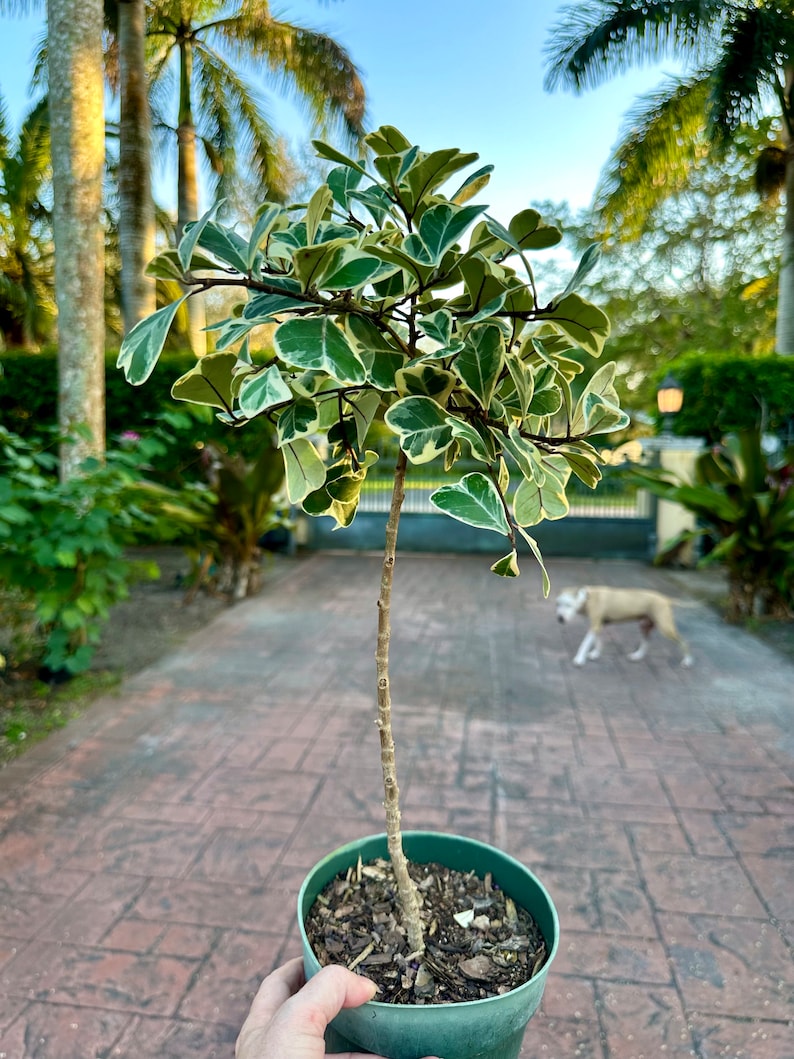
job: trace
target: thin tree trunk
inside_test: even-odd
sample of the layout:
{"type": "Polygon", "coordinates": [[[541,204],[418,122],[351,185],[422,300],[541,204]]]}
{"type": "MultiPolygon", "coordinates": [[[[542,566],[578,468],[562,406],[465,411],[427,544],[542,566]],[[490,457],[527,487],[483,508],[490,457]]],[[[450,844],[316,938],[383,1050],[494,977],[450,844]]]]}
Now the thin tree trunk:
{"type": "Polygon", "coordinates": [[[118,35],[120,78],[119,230],[121,259],[121,291],[123,322],[125,335],[139,321],[154,312],[156,307],[155,280],[144,275],[146,266],[155,255],[155,217],[151,186],[151,125],[145,63],[145,0],[120,0],[118,8],[118,35]]]}
{"type": "Polygon", "coordinates": [[[104,235],[102,221],[102,189],[104,162],[103,5],[101,0],[48,0],[49,90],[54,197],[53,222],[56,298],[58,310],[58,417],[61,430],[68,433],[81,423],[88,427],[92,439],[62,448],[61,475],[68,478],[87,453],[103,453],[105,440],[104,325],[104,235]]]}
{"type": "MultiPolygon", "coordinates": [[[[186,224],[199,218],[198,175],[196,140],[196,131],[193,118],[191,97],[192,81],[192,49],[189,42],[183,40],[180,44],[180,96],[177,134],[178,142],[178,185],[177,240],[182,238],[186,224]]],[[[206,352],[206,335],[202,330],[206,322],[203,300],[191,297],[187,302],[191,348],[198,357],[206,352]]]]}
{"type": "Polygon", "coordinates": [[[380,738],[388,848],[398,888],[398,899],[411,952],[420,953],[425,949],[416,887],[408,872],[407,861],[403,850],[400,823],[399,792],[391,718],[391,701],[389,671],[389,653],[391,629],[390,616],[391,598],[399,521],[405,490],[406,456],[401,450],[396,465],[390,511],[386,529],[380,593],[378,604],[378,629],[376,659],[377,678],[378,724],[380,738]]]}

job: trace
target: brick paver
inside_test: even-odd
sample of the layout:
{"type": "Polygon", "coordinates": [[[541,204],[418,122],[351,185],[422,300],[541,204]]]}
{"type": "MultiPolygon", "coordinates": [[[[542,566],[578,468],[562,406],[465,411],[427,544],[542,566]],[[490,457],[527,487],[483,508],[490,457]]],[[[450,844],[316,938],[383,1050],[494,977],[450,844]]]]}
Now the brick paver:
{"type": "MultiPolygon", "coordinates": [[[[641,664],[625,660],[637,633],[611,626],[602,659],[578,671],[570,663],[585,624],[559,628],[530,565],[518,583],[493,578],[484,557],[400,558],[394,594],[393,690],[405,826],[458,831],[497,844],[530,865],[547,884],[561,913],[562,939],[540,1012],[529,1026],[522,1054],[527,1059],[794,1058],[794,665],[696,601],[676,614],[697,664],[682,671],[674,645],[659,639],[641,664]]],[[[261,975],[298,950],[294,900],[305,870],[333,846],[382,829],[373,706],[374,621],[379,575],[378,557],[320,555],[285,561],[260,597],[224,612],[213,624],[74,723],[0,772],[0,1059],[188,1059],[231,1056],[236,1033],[261,975]]],[[[554,588],[577,582],[646,585],[686,595],[688,580],[631,563],[550,562],[554,588]]]]}

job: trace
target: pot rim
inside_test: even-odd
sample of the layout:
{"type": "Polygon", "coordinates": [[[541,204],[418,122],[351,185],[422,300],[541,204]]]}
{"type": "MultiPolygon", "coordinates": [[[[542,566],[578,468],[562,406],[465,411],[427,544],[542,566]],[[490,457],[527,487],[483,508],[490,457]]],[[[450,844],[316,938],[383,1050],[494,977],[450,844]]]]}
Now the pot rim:
{"type": "MultiPolygon", "coordinates": [[[[423,1011],[436,1012],[474,1005],[488,1005],[503,1000],[507,997],[516,998],[523,991],[537,986],[539,979],[544,978],[558,949],[560,933],[558,913],[549,893],[539,878],[519,860],[495,846],[477,839],[455,833],[427,830],[402,831],[402,838],[438,836],[462,841],[498,855],[523,873],[529,876],[540,891],[548,906],[551,916],[554,934],[547,957],[543,965],[530,979],[506,993],[468,1001],[451,1001],[440,1004],[419,1005],[415,1004],[390,1003],[376,1000],[367,1001],[363,1006],[389,1010],[409,1009],[415,1012],[423,1011]]],[[[324,863],[348,850],[353,851],[364,843],[388,838],[384,831],[359,838],[336,848],[317,861],[307,874],[300,888],[297,901],[299,930],[305,950],[310,952],[315,962],[320,966],[306,935],[302,910],[305,896],[310,880],[324,863]]],[[[550,940],[543,934],[548,947],[550,940]]],[[[532,909],[526,909],[533,915],[532,909]]]]}

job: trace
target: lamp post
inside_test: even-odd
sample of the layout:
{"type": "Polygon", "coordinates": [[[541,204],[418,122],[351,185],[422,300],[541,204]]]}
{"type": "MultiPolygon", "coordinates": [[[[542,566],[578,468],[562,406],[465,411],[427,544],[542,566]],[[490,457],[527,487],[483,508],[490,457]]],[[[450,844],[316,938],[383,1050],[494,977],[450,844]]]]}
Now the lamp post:
{"type": "Polygon", "coordinates": [[[672,437],[672,423],[675,416],[680,410],[682,406],[684,393],[682,386],[674,376],[668,372],[657,390],[657,404],[659,412],[662,417],[662,436],[667,437],[672,437]]]}

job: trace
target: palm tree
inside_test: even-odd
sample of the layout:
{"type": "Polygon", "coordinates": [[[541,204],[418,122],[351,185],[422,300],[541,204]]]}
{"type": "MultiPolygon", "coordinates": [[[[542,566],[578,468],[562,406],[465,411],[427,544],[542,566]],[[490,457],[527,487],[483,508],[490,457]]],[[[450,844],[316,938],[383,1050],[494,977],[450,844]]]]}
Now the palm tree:
{"type": "Polygon", "coordinates": [[[73,473],[85,455],[105,450],[104,247],[102,192],[105,159],[104,84],[102,35],[103,29],[102,0],[48,0],[48,97],[53,177],[53,232],[55,251],[55,280],[58,315],[59,425],[66,435],[82,424],[88,429],[88,436],[61,450],[61,473],[64,478],[73,473]]]}
{"type": "Polygon", "coordinates": [[[50,178],[50,135],[47,102],[39,102],[24,120],[18,136],[12,144],[5,107],[0,98],[0,332],[7,347],[34,349],[53,337],[56,316],[53,281],[53,263],[50,212],[44,201],[50,178]]]}
{"type": "Polygon", "coordinates": [[[322,136],[340,133],[347,142],[358,142],[364,133],[365,94],[359,74],[344,48],[327,35],[274,17],[266,0],[147,0],[147,31],[150,47],[150,75],[155,127],[175,134],[178,152],[178,188],[177,233],[180,237],[186,224],[199,216],[197,141],[203,147],[212,174],[209,191],[213,197],[228,197],[233,186],[241,155],[255,173],[265,196],[282,200],[289,190],[283,148],[253,87],[238,71],[265,67],[279,89],[285,90],[302,104],[315,131],[322,136]],[[167,106],[176,95],[176,121],[167,121],[167,106]]]}
{"type": "Polygon", "coordinates": [[[121,298],[124,334],[156,309],[155,281],[145,275],[145,267],[155,254],[155,208],[152,193],[151,156],[151,123],[145,57],[145,0],[118,0],[105,4],[106,16],[116,28],[118,57],[120,107],[118,189],[119,199],[119,237],[121,257],[121,298]]]}
{"type": "Polygon", "coordinates": [[[794,354],[794,41],[794,12],[790,5],[762,0],[592,0],[564,8],[551,32],[547,48],[546,88],[568,87],[578,91],[594,87],[631,66],[670,57],[684,65],[682,75],[666,78],[659,88],[639,101],[630,112],[623,141],[617,146],[600,183],[596,199],[606,222],[629,236],[636,235],[649,211],[663,198],[680,189],[694,160],[707,149],[721,153],[744,122],[756,122],[773,103],[778,111],[780,143],[762,150],[757,170],[759,190],[765,194],[783,191],[786,203],[779,284],[776,347],[780,354],[794,354]]]}

